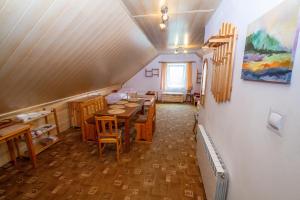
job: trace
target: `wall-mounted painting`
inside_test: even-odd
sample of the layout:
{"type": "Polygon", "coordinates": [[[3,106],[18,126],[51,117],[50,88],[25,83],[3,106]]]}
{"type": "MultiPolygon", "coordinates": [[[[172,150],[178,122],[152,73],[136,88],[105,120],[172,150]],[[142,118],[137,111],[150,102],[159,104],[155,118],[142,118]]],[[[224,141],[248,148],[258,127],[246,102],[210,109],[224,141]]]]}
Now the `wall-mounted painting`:
{"type": "Polygon", "coordinates": [[[296,49],[299,32],[299,12],[300,0],[287,0],[282,3],[248,26],[248,29],[242,71],[242,79],[256,81],[260,81],[290,84],[293,66],[293,61],[296,49]]]}

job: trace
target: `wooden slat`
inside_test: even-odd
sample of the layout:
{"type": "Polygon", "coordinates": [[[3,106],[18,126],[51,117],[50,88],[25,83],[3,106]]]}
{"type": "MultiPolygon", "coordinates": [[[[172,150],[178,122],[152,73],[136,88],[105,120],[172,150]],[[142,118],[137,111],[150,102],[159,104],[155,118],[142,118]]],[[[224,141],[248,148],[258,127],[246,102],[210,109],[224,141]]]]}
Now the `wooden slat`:
{"type": "Polygon", "coordinates": [[[0,22],[1,26],[0,33],[0,45],[3,41],[10,33],[15,28],[18,21],[24,17],[24,12],[25,14],[29,7],[30,8],[32,0],[22,0],[24,1],[16,0],[8,0],[0,11],[0,22]]]}
{"type": "Polygon", "coordinates": [[[229,64],[230,68],[229,69],[229,75],[228,82],[226,84],[230,85],[229,86],[227,90],[227,100],[229,101],[231,97],[232,88],[232,84],[233,70],[234,58],[236,46],[237,35],[237,31],[235,27],[232,27],[231,31],[234,36],[232,39],[231,46],[232,44],[231,48],[232,50],[229,59],[230,59],[229,64]]]}
{"type": "Polygon", "coordinates": [[[213,72],[212,77],[211,90],[215,99],[217,103],[225,102],[230,100],[231,93],[232,87],[232,82],[233,64],[235,49],[235,44],[237,37],[236,29],[232,24],[228,23],[223,23],[220,30],[218,35],[211,37],[206,44],[208,46],[215,46],[214,52],[212,60],[213,64],[213,72]],[[215,41],[219,45],[214,45],[216,44],[209,41],[215,41]],[[210,40],[213,38],[215,40],[210,40]],[[226,42],[224,42],[225,40],[226,38],[226,42]]]}

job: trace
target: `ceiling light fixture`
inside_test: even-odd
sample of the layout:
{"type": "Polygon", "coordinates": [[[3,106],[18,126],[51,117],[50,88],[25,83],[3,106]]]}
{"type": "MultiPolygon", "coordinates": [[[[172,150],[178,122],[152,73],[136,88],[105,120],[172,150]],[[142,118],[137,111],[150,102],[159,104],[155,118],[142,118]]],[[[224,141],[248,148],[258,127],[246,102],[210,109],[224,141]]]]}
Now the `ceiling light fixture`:
{"type": "Polygon", "coordinates": [[[174,53],[175,54],[181,53],[182,55],[182,53],[187,54],[188,52],[189,51],[185,49],[181,46],[179,46],[175,48],[174,53]]]}
{"type": "Polygon", "coordinates": [[[167,14],[163,14],[162,16],[162,20],[165,21],[167,21],[169,17],[168,16],[167,14]]]}
{"type": "Polygon", "coordinates": [[[167,26],[167,22],[169,18],[168,13],[168,7],[165,5],[164,4],[161,8],[161,15],[162,13],[161,17],[161,21],[162,20],[160,24],[159,23],[161,30],[164,30],[167,26]]]}
{"type": "Polygon", "coordinates": [[[165,21],[169,20],[168,19],[168,7],[165,5],[161,7],[162,19],[165,21]]]}
{"type": "Polygon", "coordinates": [[[164,30],[166,28],[166,24],[163,22],[162,21],[159,25],[161,30],[164,30]]]}

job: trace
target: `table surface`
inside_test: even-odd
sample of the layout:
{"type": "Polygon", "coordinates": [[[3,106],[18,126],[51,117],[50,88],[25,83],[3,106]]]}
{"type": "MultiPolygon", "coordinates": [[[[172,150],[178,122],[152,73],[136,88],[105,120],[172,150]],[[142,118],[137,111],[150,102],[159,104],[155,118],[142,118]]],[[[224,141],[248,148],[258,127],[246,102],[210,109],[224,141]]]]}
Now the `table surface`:
{"type": "Polygon", "coordinates": [[[31,126],[27,124],[14,124],[16,125],[9,126],[2,129],[0,129],[0,140],[3,140],[8,138],[14,135],[22,132],[26,130],[30,129],[31,126]]]}
{"type": "Polygon", "coordinates": [[[118,105],[116,104],[109,104],[107,108],[96,113],[96,115],[115,115],[119,118],[129,118],[135,114],[138,110],[140,110],[143,105],[144,101],[145,100],[140,100],[137,102],[127,102],[130,103],[137,103],[140,105],[136,107],[128,107],[125,105],[124,104],[125,108],[121,108],[126,111],[125,112],[118,114],[112,114],[108,113],[108,110],[112,109],[108,107],[110,106],[111,105],[118,105]]]}

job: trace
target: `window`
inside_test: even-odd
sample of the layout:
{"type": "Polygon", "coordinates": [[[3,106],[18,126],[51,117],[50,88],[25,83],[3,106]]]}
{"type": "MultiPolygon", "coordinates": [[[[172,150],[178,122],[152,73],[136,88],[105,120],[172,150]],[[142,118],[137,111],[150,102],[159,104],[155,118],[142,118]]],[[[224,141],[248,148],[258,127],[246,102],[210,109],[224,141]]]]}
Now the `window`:
{"type": "Polygon", "coordinates": [[[186,64],[184,63],[170,63],[167,65],[167,69],[166,86],[166,90],[169,91],[180,91],[185,90],[186,84],[186,64]]]}

